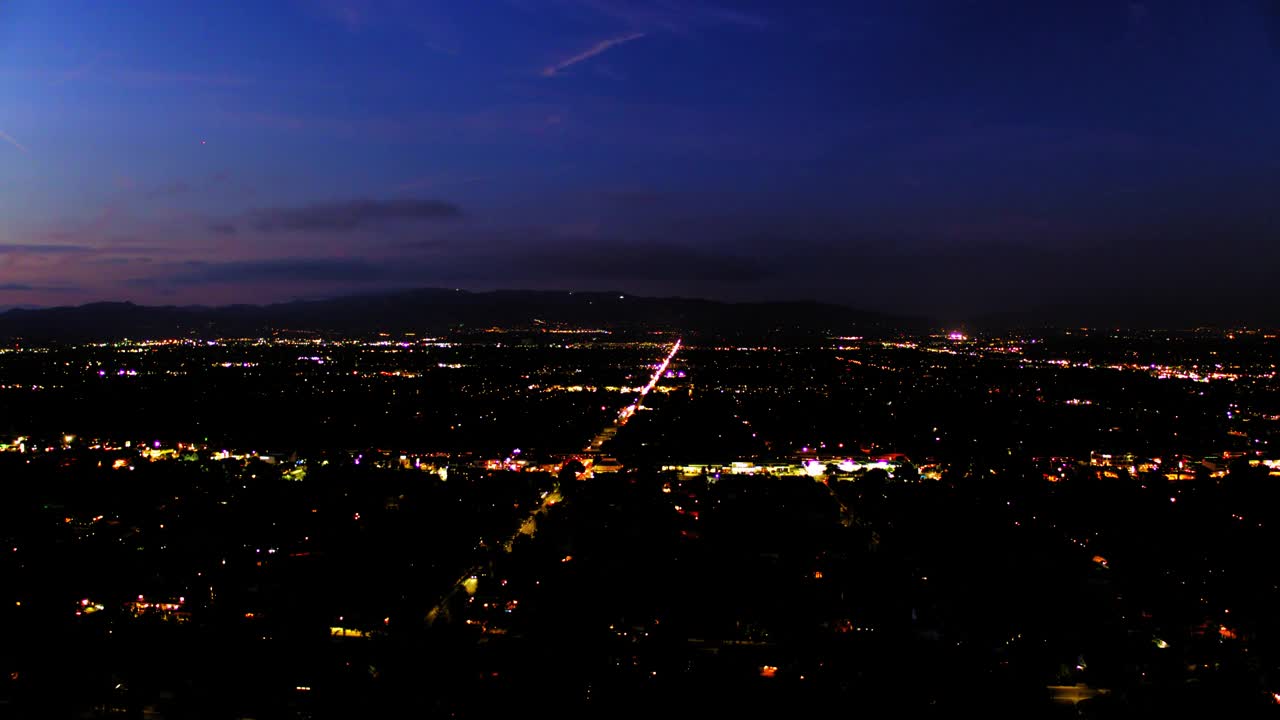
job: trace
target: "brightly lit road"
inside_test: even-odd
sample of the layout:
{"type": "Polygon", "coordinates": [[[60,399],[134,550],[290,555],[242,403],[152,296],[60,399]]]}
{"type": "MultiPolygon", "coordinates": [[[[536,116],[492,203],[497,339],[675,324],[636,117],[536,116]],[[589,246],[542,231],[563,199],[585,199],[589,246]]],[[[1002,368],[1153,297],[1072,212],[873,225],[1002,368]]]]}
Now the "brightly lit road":
{"type": "MultiPolygon", "coordinates": [[[[625,424],[641,406],[645,398],[658,384],[664,376],[682,345],[682,339],[677,339],[661,363],[657,365],[648,383],[641,388],[635,400],[620,411],[615,419],[599,433],[587,448],[586,452],[595,452],[625,424]]],[[[461,575],[450,589],[435,606],[429,610],[426,617],[428,624],[433,624],[442,613],[447,615],[449,605],[461,593],[474,595],[484,566],[477,564],[461,575]]],[[[542,500],[519,524],[513,534],[502,543],[503,552],[510,553],[517,538],[522,535],[532,537],[537,533],[537,520],[563,498],[558,491],[552,491],[543,496],[542,500]]]]}

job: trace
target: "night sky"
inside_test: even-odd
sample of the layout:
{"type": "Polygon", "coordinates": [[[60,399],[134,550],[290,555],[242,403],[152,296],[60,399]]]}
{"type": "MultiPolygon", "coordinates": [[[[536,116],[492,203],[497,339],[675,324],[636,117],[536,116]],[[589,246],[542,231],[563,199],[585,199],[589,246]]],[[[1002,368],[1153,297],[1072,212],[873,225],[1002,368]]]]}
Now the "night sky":
{"type": "Polygon", "coordinates": [[[0,307],[126,300],[151,304],[266,302],[412,287],[592,289],[739,300],[808,298],[951,320],[1014,316],[1058,322],[1169,324],[1280,321],[1280,6],[1275,0],[1151,1],[840,0],[831,2],[699,0],[0,0],[0,307]]]}

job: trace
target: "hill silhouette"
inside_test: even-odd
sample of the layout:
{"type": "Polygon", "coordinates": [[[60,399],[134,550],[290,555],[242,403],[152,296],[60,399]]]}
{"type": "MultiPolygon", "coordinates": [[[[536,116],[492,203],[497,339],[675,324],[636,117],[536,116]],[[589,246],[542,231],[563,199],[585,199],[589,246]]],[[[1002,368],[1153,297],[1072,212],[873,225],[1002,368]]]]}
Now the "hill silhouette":
{"type": "Polygon", "coordinates": [[[355,336],[386,332],[436,332],[453,329],[569,327],[620,330],[665,330],[746,336],[882,331],[915,324],[911,321],[836,305],[807,301],[751,303],[734,303],[688,298],[656,298],[604,292],[567,292],[511,290],[480,292],[428,288],[404,291],[262,305],[196,306],[145,306],[124,301],[38,309],[16,309],[0,314],[0,337],[48,341],[77,341],[127,338],[258,336],[282,331],[313,332],[355,336]]]}

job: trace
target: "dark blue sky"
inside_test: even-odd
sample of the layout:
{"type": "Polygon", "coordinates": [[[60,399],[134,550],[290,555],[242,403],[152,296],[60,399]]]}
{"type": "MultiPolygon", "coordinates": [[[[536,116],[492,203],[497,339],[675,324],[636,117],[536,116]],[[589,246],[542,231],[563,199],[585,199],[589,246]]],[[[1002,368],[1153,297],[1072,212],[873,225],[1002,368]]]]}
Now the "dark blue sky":
{"type": "Polygon", "coordinates": [[[1280,8],[1275,0],[1196,2],[905,0],[754,2],[674,0],[218,0],[0,0],[0,306],[126,299],[150,303],[260,302],[412,286],[602,289],[734,299],[814,298],[958,320],[993,313],[1018,313],[1071,322],[1280,321],[1274,285],[1280,260],[1280,8]]]}

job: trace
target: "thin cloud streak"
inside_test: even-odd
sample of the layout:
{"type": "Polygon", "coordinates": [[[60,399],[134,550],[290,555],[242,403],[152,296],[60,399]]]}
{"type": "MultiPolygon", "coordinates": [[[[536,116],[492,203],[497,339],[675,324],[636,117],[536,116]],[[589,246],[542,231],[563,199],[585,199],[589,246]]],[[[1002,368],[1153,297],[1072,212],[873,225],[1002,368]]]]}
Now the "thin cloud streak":
{"type": "Polygon", "coordinates": [[[6,141],[23,153],[28,153],[28,149],[22,144],[2,130],[0,130],[0,138],[6,141]]]}
{"type": "Polygon", "coordinates": [[[263,232],[286,231],[348,231],[360,229],[380,222],[446,220],[463,217],[462,211],[456,204],[432,200],[394,200],[388,201],[356,200],[348,202],[321,203],[303,207],[280,207],[255,210],[250,213],[255,228],[263,232]]]}
{"type": "Polygon", "coordinates": [[[0,243],[0,255],[15,254],[80,254],[93,252],[93,248],[82,245],[15,243],[0,243]]]}
{"type": "Polygon", "coordinates": [[[638,32],[604,40],[600,42],[583,52],[554,64],[543,69],[541,73],[543,77],[554,77],[564,70],[577,64],[597,56],[617,46],[645,37],[646,33],[638,32]]]}

